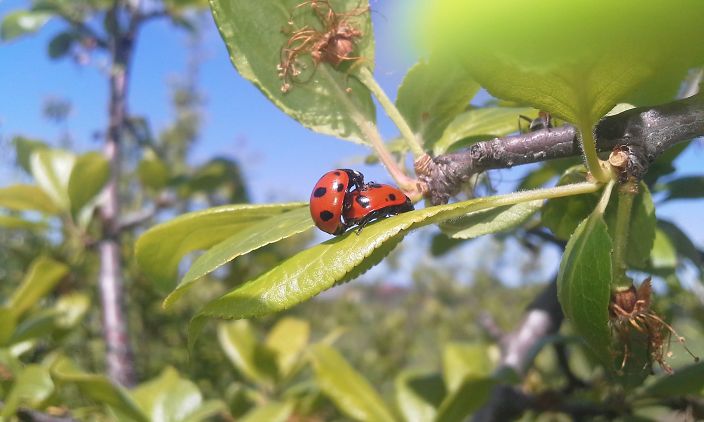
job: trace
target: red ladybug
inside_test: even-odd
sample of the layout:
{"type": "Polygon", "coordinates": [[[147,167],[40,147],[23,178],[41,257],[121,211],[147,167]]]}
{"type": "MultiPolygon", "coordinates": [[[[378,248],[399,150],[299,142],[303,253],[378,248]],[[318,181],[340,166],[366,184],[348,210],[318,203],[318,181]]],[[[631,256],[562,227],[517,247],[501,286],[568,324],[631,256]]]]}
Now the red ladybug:
{"type": "Polygon", "coordinates": [[[355,225],[359,226],[358,233],[371,221],[414,210],[414,208],[409,198],[400,190],[394,186],[374,183],[368,183],[361,189],[355,190],[348,195],[348,199],[343,211],[343,218],[347,228],[355,225]]]}
{"type": "Polygon", "coordinates": [[[310,198],[310,208],[311,216],[317,227],[323,231],[335,235],[342,234],[348,227],[342,219],[343,208],[345,205],[347,195],[353,190],[360,190],[364,185],[364,176],[358,171],[347,169],[337,169],[324,174],[316,184],[310,198]]]}

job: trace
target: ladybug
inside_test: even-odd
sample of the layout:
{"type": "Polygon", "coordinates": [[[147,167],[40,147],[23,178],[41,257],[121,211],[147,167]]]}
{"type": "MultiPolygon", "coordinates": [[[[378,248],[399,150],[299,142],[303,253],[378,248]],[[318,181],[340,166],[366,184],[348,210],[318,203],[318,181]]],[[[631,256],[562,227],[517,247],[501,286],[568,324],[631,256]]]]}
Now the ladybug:
{"type": "Polygon", "coordinates": [[[374,183],[368,183],[360,190],[355,190],[348,195],[348,199],[343,211],[343,216],[346,226],[350,227],[355,225],[359,226],[357,234],[371,221],[414,210],[411,200],[400,190],[394,186],[374,183]]]}
{"type": "Polygon", "coordinates": [[[343,208],[345,205],[348,194],[353,190],[358,190],[364,187],[364,176],[358,171],[347,169],[337,169],[324,174],[316,184],[311,195],[309,204],[311,216],[317,227],[323,231],[330,234],[337,235],[342,234],[348,227],[342,219],[343,208]]]}

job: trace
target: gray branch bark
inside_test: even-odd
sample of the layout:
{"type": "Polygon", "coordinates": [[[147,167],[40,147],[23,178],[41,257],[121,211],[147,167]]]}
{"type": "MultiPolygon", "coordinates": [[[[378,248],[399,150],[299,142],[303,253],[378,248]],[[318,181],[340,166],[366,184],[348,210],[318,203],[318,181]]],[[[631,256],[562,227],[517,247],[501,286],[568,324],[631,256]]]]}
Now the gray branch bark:
{"type": "MultiPolygon", "coordinates": [[[[464,184],[475,174],[494,169],[509,168],[513,166],[581,155],[578,130],[573,126],[565,125],[558,127],[480,142],[465,150],[436,157],[419,178],[427,184],[432,204],[446,203],[450,197],[458,193],[464,184]]],[[[699,94],[692,97],[653,107],[640,107],[601,119],[595,130],[597,149],[602,152],[609,152],[619,146],[629,147],[636,155],[637,172],[644,173],[649,165],[666,150],[676,144],[704,135],[704,96],[699,94]]]]}
{"type": "Polygon", "coordinates": [[[110,164],[111,174],[105,189],[105,200],[101,207],[100,212],[103,234],[98,246],[100,258],[99,293],[102,307],[103,325],[103,334],[106,345],[106,363],[108,376],[123,385],[130,386],[135,384],[134,360],[129,338],[124,306],[119,231],[120,200],[118,190],[121,163],[120,144],[127,118],[127,100],[129,75],[134,45],[134,32],[120,32],[117,16],[120,3],[116,2],[109,16],[113,30],[110,45],[110,50],[112,61],[109,84],[110,91],[108,109],[109,119],[104,153],[110,164]]]}

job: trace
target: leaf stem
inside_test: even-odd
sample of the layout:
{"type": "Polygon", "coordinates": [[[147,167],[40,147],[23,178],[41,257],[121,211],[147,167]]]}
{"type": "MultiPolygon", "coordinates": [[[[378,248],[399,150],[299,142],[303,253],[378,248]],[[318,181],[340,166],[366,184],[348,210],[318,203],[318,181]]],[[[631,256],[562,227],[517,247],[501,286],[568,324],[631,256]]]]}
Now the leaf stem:
{"type": "Polygon", "coordinates": [[[598,203],[594,211],[592,212],[598,213],[603,215],[609,202],[613,187],[615,183],[612,179],[606,186],[598,203]]]}
{"type": "Polygon", "coordinates": [[[370,69],[366,67],[362,67],[358,74],[359,79],[373,94],[384,109],[386,113],[398,128],[403,138],[416,158],[425,154],[425,151],[406,121],[394,104],[389,98],[383,89],[379,86],[370,69]]]}
{"type": "Polygon", "coordinates": [[[597,154],[596,143],[594,138],[593,125],[590,123],[579,122],[578,126],[581,133],[582,152],[584,156],[588,170],[596,180],[605,183],[611,179],[609,172],[607,172],[597,154]]]}
{"type": "Polygon", "coordinates": [[[637,192],[637,185],[633,182],[627,182],[619,187],[618,196],[618,204],[614,232],[612,261],[613,263],[613,272],[612,283],[614,288],[618,288],[623,287],[627,288],[632,285],[632,281],[626,277],[627,264],[626,261],[626,255],[628,243],[631,215],[634,198],[637,192]]]}

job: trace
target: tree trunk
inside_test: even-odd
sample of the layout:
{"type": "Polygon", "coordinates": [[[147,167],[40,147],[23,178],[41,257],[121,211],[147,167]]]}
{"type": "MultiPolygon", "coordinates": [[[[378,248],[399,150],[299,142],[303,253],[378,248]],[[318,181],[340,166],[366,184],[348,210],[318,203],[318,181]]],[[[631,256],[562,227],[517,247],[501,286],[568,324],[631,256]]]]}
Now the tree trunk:
{"type": "Polygon", "coordinates": [[[135,382],[133,355],[129,339],[124,307],[119,235],[118,226],[120,207],[118,188],[121,164],[120,143],[122,134],[126,124],[126,101],[128,89],[128,78],[133,46],[130,37],[118,34],[114,36],[115,43],[111,46],[112,62],[110,77],[109,122],[106,137],[105,154],[110,163],[111,171],[110,178],[106,186],[106,196],[101,208],[101,218],[103,235],[99,244],[100,264],[100,273],[99,288],[103,318],[103,334],[106,345],[106,363],[108,376],[124,386],[132,386],[135,382]]]}

